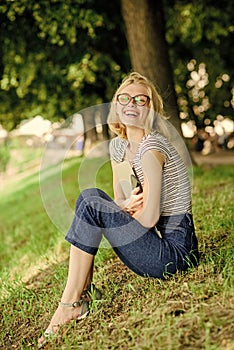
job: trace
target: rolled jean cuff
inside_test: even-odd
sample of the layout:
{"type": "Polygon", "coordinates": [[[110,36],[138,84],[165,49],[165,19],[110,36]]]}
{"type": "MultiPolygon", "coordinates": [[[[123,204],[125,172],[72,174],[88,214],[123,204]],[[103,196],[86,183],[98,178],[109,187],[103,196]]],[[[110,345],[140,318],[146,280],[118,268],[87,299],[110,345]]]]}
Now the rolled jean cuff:
{"type": "Polygon", "coordinates": [[[66,236],[65,239],[66,241],[70,243],[77,248],[81,249],[81,250],[86,252],[87,253],[95,256],[98,250],[98,248],[87,246],[82,244],[78,242],[73,240],[66,236]]]}

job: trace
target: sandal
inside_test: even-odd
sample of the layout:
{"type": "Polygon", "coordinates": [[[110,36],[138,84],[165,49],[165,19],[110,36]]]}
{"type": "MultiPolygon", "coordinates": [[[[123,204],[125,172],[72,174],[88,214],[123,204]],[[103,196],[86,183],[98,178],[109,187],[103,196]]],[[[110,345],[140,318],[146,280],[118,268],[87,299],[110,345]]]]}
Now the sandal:
{"type": "MultiPolygon", "coordinates": [[[[71,307],[76,308],[80,306],[81,306],[81,310],[80,314],[76,319],[76,321],[79,321],[87,317],[89,313],[89,302],[81,299],[77,301],[72,303],[65,303],[61,302],[60,301],[59,306],[64,307],[71,307]]],[[[45,346],[49,341],[57,336],[57,330],[56,332],[52,329],[46,329],[43,335],[44,340],[40,343],[38,343],[38,348],[41,348],[45,346]]],[[[53,327],[58,327],[61,325],[53,325],[53,327]]]]}
{"type": "Polygon", "coordinates": [[[96,287],[94,284],[92,284],[88,287],[90,288],[85,289],[82,293],[81,298],[84,300],[88,299],[88,301],[91,301],[92,299],[96,300],[100,300],[102,299],[102,295],[101,291],[97,288],[96,287]]]}

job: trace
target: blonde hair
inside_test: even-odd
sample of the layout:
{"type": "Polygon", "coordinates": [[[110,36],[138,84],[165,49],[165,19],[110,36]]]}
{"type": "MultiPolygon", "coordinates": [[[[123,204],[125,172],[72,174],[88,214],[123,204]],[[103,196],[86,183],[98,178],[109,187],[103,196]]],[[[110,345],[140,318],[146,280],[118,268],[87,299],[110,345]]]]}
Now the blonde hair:
{"type": "Polygon", "coordinates": [[[151,81],[149,81],[146,77],[142,75],[137,72],[132,72],[124,78],[122,82],[116,91],[113,97],[109,114],[107,119],[107,123],[108,123],[111,130],[112,131],[119,136],[126,139],[127,138],[125,125],[121,123],[118,115],[116,109],[117,96],[121,91],[123,89],[129,85],[134,84],[142,85],[147,88],[150,99],[149,106],[149,111],[146,122],[145,129],[145,133],[148,134],[153,130],[157,129],[157,123],[161,124],[159,119],[164,119],[165,115],[162,98],[158,92],[156,88],[151,81]]]}

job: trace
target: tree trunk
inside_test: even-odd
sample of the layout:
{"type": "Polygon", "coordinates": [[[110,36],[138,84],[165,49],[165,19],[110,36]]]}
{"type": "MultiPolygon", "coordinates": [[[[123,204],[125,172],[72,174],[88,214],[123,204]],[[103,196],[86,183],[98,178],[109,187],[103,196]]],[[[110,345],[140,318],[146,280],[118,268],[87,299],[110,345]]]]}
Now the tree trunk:
{"type": "MultiPolygon", "coordinates": [[[[109,110],[109,104],[101,104],[88,108],[84,109],[81,113],[82,113],[84,124],[84,154],[88,154],[93,147],[97,146],[97,144],[110,138],[108,125],[107,124],[107,117],[109,110]],[[97,128],[100,124],[101,128],[97,128]]],[[[108,151],[103,148],[104,155],[108,151]]],[[[103,145],[107,145],[104,142],[103,145]]]]}
{"type": "Polygon", "coordinates": [[[121,0],[122,15],[124,20],[131,61],[133,69],[148,78],[158,87],[159,91],[163,98],[166,111],[170,117],[170,121],[181,134],[179,114],[176,95],[174,87],[173,74],[169,59],[168,48],[165,37],[165,27],[164,14],[162,0],[121,0]]]}

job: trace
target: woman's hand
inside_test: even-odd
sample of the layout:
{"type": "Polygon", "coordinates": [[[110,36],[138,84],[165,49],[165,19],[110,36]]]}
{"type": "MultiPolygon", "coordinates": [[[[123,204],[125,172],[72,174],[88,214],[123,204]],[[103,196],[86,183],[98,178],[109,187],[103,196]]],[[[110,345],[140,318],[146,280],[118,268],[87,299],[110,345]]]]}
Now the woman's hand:
{"type": "Polygon", "coordinates": [[[132,190],[131,195],[128,201],[127,206],[123,209],[127,212],[131,215],[132,215],[137,212],[137,211],[142,209],[143,205],[143,193],[140,193],[140,187],[137,187],[132,190]]]}

